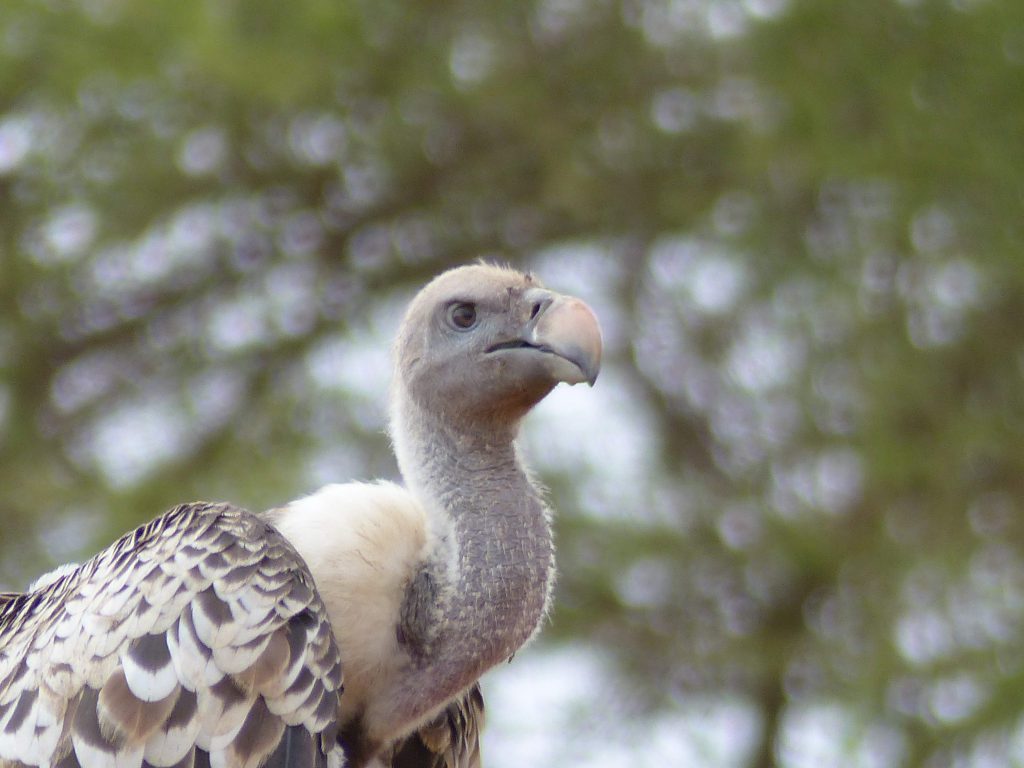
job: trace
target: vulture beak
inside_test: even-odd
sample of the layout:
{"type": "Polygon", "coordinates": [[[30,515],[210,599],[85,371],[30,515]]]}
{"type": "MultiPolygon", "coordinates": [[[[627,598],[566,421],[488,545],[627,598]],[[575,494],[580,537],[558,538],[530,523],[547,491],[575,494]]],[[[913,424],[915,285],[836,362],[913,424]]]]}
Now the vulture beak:
{"type": "Polygon", "coordinates": [[[520,337],[520,342],[550,356],[547,366],[556,380],[572,384],[587,382],[591,387],[595,383],[600,369],[602,350],[601,331],[595,314],[586,303],[574,297],[562,295],[541,289],[532,289],[524,294],[523,301],[531,306],[531,315],[520,337]]]}

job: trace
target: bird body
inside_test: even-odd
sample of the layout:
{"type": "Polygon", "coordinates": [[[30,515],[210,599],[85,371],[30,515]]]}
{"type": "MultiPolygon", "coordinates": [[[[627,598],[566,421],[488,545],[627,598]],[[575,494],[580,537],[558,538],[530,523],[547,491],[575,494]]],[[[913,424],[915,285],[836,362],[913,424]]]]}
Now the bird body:
{"type": "Polygon", "coordinates": [[[515,440],[522,417],[559,382],[593,382],[600,361],[600,334],[593,313],[580,301],[544,290],[531,275],[486,265],[476,265],[443,273],[417,295],[405,316],[395,348],[396,372],[391,394],[391,432],[404,486],[388,482],[335,484],[259,516],[225,504],[185,504],[127,535],[84,565],[59,571],[24,594],[0,596],[0,766],[149,766],[441,766],[467,768],[480,764],[476,740],[483,709],[476,680],[534,636],[548,608],[555,570],[549,511],[519,457],[515,440]]]}

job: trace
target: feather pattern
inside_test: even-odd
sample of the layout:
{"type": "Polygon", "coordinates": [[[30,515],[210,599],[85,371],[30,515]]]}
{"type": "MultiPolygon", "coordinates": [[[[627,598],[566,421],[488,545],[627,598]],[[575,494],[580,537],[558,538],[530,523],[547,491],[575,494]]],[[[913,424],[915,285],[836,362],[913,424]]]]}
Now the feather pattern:
{"type": "Polygon", "coordinates": [[[484,725],[484,704],[479,684],[475,684],[464,696],[454,701],[433,720],[422,727],[392,748],[387,764],[392,768],[481,768],[479,737],[484,725]]]}
{"type": "Polygon", "coordinates": [[[336,734],[342,677],[340,658],[328,618],[305,562],[276,530],[261,519],[231,505],[198,503],[179,506],[127,535],[88,562],[46,580],[30,593],[0,595],[0,766],[66,766],[124,768],[217,765],[238,767],[344,765],[336,734]]]}

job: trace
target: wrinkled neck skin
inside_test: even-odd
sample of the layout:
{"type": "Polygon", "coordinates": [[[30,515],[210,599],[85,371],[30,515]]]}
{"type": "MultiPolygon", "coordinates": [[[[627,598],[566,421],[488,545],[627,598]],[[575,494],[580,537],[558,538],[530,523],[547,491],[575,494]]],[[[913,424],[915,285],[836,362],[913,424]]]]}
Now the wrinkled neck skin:
{"type": "Polygon", "coordinates": [[[411,590],[407,600],[431,603],[417,606],[409,631],[417,639],[409,643],[415,671],[404,681],[394,700],[401,720],[414,720],[465,689],[489,668],[506,660],[535,633],[545,613],[554,574],[554,552],[548,512],[517,456],[515,441],[518,421],[495,432],[455,427],[418,407],[404,392],[395,392],[392,429],[399,465],[408,488],[426,508],[432,535],[438,543],[433,560],[424,564],[424,572],[437,589],[426,596],[411,590]]]}

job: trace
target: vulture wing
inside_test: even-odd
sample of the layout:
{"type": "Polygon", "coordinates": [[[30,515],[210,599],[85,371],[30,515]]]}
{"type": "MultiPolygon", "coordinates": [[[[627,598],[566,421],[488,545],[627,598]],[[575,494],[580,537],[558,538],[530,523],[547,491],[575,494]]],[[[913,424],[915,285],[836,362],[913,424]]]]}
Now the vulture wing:
{"type": "Polygon", "coordinates": [[[304,561],[275,529],[254,515],[230,505],[195,503],[178,507],[124,537],[86,563],[25,594],[0,596],[0,765],[121,768],[215,766],[238,768],[343,765],[336,735],[342,673],[339,652],[323,605],[304,561]]]}
{"type": "Polygon", "coordinates": [[[433,720],[395,746],[387,763],[392,768],[481,768],[479,737],[484,725],[484,704],[479,684],[475,684],[463,697],[454,701],[433,720]]]}

